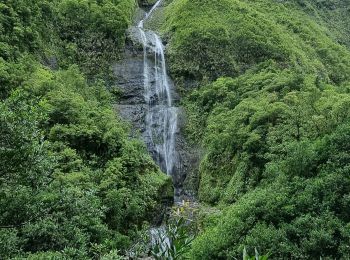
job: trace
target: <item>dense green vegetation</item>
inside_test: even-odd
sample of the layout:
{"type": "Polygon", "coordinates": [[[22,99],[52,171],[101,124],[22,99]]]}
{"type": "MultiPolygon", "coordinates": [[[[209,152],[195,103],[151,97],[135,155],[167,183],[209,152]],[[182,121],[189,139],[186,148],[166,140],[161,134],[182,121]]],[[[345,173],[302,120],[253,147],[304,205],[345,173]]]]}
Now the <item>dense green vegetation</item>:
{"type": "Polygon", "coordinates": [[[170,179],[161,172],[147,153],[143,144],[137,140],[130,139],[128,126],[114,112],[111,105],[112,97],[106,90],[107,79],[110,59],[115,59],[123,46],[125,30],[130,23],[135,4],[133,0],[79,1],[74,0],[50,1],[11,1],[0,2],[0,221],[0,258],[35,259],[98,259],[104,256],[109,259],[115,259],[127,249],[145,221],[151,221],[162,207],[162,200],[172,198],[172,187],[170,179]]]}
{"type": "Polygon", "coordinates": [[[102,1],[84,0],[59,0],[49,1],[41,0],[37,1],[29,0],[21,1],[2,1],[0,8],[1,15],[0,20],[1,24],[0,31],[0,49],[1,57],[7,61],[14,61],[25,52],[33,54],[44,64],[54,68],[66,68],[71,64],[79,64],[84,72],[95,77],[97,73],[108,70],[108,63],[118,56],[118,48],[123,47],[125,30],[130,23],[135,7],[135,0],[106,0],[102,1]]]}
{"type": "Polygon", "coordinates": [[[350,4],[350,0],[310,0],[308,1],[296,1],[297,4],[318,23],[320,23],[331,31],[331,34],[339,43],[344,44],[350,47],[350,30],[349,26],[350,18],[350,10],[349,8],[350,4]]]}
{"type": "Polygon", "coordinates": [[[350,1],[343,0],[166,0],[163,14],[157,13],[147,25],[159,29],[168,44],[167,52],[170,72],[182,94],[182,103],[187,113],[187,124],[184,130],[188,142],[203,149],[197,181],[198,198],[203,205],[188,211],[177,208],[178,218],[171,218],[151,249],[149,242],[148,224],[164,209],[163,201],[170,201],[173,195],[171,180],[160,172],[141,142],[129,136],[129,126],[116,115],[110,104],[117,98],[105,89],[114,89],[109,63],[119,58],[125,42],[125,31],[130,24],[137,5],[150,6],[155,0],[4,0],[0,5],[0,259],[121,259],[120,255],[139,256],[152,255],[157,259],[238,259],[259,252],[261,259],[312,259],[348,259],[350,255],[350,1]]]}
{"type": "Polygon", "coordinates": [[[349,233],[350,217],[349,210],[350,180],[349,176],[350,96],[350,52],[348,48],[349,6],[348,1],[313,1],[231,0],[203,1],[175,0],[168,5],[162,32],[169,42],[168,52],[171,72],[184,94],[183,103],[188,113],[187,137],[191,143],[201,143],[205,153],[200,165],[199,188],[198,195],[200,200],[223,210],[222,215],[209,223],[194,241],[191,254],[191,259],[229,259],[238,258],[245,247],[251,255],[256,247],[259,252],[271,253],[273,258],[314,259],[324,257],[335,259],[345,259],[349,257],[349,233]],[[189,87],[197,84],[196,90],[189,87]]]}

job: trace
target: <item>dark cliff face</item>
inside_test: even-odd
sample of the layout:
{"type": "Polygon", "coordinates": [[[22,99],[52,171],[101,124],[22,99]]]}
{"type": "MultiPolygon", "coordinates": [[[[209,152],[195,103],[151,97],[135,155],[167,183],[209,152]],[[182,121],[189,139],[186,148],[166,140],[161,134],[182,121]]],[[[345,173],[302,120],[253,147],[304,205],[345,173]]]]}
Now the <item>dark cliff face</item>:
{"type": "Polygon", "coordinates": [[[153,6],[156,2],[158,0],[139,0],[138,3],[140,7],[145,8],[149,8],[153,6]]]}
{"type": "Polygon", "coordinates": [[[143,120],[145,116],[146,108],[146,104],[144,98],[143,73],[143,56],[141,46],[135,46],[132,41],[128,41],[123,58],[122,60],[115,64],[113,69],[114,73],[117,78],[117,84],[120,88],[122,92],[121,98],[116,106],[123,118],[132,123],[133,129],[133,135],[137,135],[145,130],[145,126],[143,120]]]}

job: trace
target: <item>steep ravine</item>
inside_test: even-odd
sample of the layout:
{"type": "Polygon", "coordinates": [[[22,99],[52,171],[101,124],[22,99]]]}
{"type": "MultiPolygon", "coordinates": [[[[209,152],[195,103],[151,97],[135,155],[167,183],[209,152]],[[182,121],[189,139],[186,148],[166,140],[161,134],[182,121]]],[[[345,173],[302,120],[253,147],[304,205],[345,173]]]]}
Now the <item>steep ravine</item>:
{"type": "Polygon", "coordinates": [[[123,118],[132,123],[134,136],[140,135],[144,141],[148,150],[155,162],[159,165],[163,172],[173,177],[174,188],[175,192],[174,201],[177,202],[184,200],[192,199],[193,190],[184,188],[184,184],[187,174],[191,169],[195,163],[194,163],[180,130],[185,122],[183,110],[178,106],[179,102],[179,96],[176,91],[176,87],[167,72],[167,67],[165,53],[166,47],[157,33],[144,27],[146,21],[152,17],[154,11],[164,3],[160,0],[146,11],[141,9],[142,14],[140,19],[136,19],[135,24],[129,29],[125,51],[123,59],[114,66],[114,73],[117,79],[117,85],[122,89],[122,95],[120,100],[116,107],[123,118]]]}

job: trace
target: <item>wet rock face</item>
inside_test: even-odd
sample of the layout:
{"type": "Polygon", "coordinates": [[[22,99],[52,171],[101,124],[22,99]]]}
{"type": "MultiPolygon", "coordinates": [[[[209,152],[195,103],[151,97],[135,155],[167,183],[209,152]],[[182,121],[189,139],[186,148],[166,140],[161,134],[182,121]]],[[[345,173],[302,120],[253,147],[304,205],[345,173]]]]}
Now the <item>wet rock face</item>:
{"type": "Polygon", "coordinates": [[[117,79],[116,85],[121,88],[122,94],[121,98],[117,104],[115,104],[115,108],[123,118],[130,122],[133,126],[132,133],[134,137],[145,130],[144,120],[146,108],[144,97],[143,74],[143,58],[142,49],[136,44],[134,44],[130,39],[127,43],[124,55],[124,58],[113,66],[113,72],[117,79]]]}
{"type": "MultiPolygon", "coordinates": [[[[113,70],[117,80],[116,84],[122,89],[122,95],[120,101],[114,106],[119,112],[121,116],[132,124],[134,136],[141,136],[145,142],[151,154],[155,161],[162,161],[163,159],[159,157],[159,152],[156,147],[150,144],[150,136],[149,125],[146,124],[147,118],[147,113],[149,113],[149,102],[146,102],[144,80],[144,51],[134,27],[129,30],[127,43],[123,59],[114,65],[113,70]]],[[[184,184],[186,179],[187,173],[192,171],[191,169],[194,165],[191,153],[183,137],[180,132],[180,130],[185,122],[185,115],[181,108],[176,108],[178,111],[178,129],[175,134],[176,160],[176,166],[172,173],[173,181],[176,193],[175,199],[182,199],[191,195],[193,192],[184,189],[184,184]]],[[[175,91],[175,87],[172,87],[172,99],[176,106],[179,98],[175,91]]],[[[154,57],[154,53],[146,53],[150,60],[154,57]]],[[[163,170],[162,163],[159,163],[163,170]]],[[[156,124],[153,128],[157,129],[156,124]]]]}
{"type": "Polygon", "coordinates": [[[119,63],[114,66],[114,73],[118,79],[118,84],[122,91],[122,98],[119,104],[136,105],[143,104],[145,100],[144,99],[143,73],[143,56],[142,56],[129,53],[125,55],[125,59],[119,63]]]}
{"type": "Polygon", "coordinates": [[[140,6],[144,8],[149,8],[153,6],[156,2],[158,0],[140,0],[138,1],[139,5],[140,6]]]}

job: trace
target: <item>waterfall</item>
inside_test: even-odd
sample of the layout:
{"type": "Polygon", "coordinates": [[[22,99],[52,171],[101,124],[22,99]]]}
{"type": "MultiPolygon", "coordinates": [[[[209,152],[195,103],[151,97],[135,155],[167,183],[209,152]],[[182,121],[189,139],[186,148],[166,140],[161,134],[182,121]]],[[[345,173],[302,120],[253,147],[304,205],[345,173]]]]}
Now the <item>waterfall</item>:
{"type": "Polygon", "coordinates": [[[143,59],[144,97],[147,107],[147,111],[145,121],[145,137],[148,148],[156,162],[165,173],[175,178],[176,171],[177,157],[175,138],[177,133],[178,109],[173,104],[172,94],[174,91],[174,87],[171,83],[167,74],[166,65],[166,61],[164,51],[165,48],[160,38],[155,32],[144,29],[144,23],[150,16],[153,12],[160,4],[163,0],[159,0],[138,24],[137,28],[139,32],[144,54],[143,59]]]}

